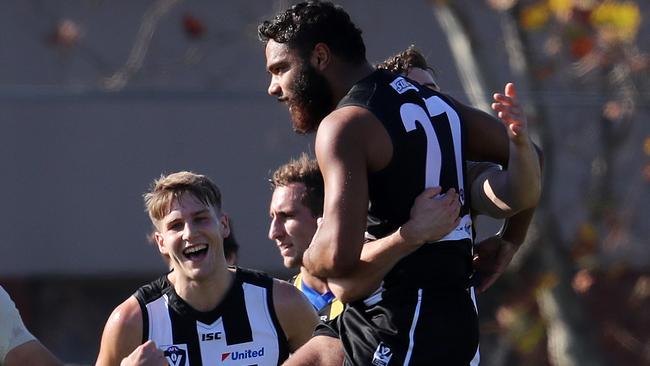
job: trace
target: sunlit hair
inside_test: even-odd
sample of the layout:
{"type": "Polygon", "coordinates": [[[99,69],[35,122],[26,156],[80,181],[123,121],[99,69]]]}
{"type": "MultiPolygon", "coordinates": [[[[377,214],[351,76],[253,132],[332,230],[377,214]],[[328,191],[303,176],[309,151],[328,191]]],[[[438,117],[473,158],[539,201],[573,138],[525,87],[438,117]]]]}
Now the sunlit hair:
{"type": "Polygon", "coordinates": [[[301,199],[302,204],[310,209],[313,217],[317,217],[322,216],[324,196],[324,184],[322,175],[316,160],[310,158],[307,154],[303,153],[298,159],[294,159],[276,169],[270,180],[272,190],[278,187],[285,187],[293,183],[302,183],[306,189],[305,193],[301,199]]]}
{"type": "Polygon", "coordinates": [[[279,13],[271,20],[265,20],[258,27],[258,35],[260,40],[265,43],[271,40],[286,44],[289,48],[294,49],[305,59],[309,57],[316,44],[323,43],[327,45],[333,54],[347,61],[358,64],[366,61],[365,45],[361,36],[362,32],[352,21],[344,9],[330,2],[312,1],[299,3],[279,13]]]}
{"type": "Polygon", "coordinates": [[[219,189],[208,177],[190,172],[182,171],[167,175],[163,175],[152,183],[150,191],[144,194],[144,200],[146,209],[153,224],[155,225],[167,215],[170,211],[172,203],[180,198],[183,194],[188,193],[206,205],[214,208],[219,213],[221,209],[221,194],[219,189]]]}
{"type": "Polygon", "coordinates": [[[414,45],[410,45],[408,48],[390,57],[376,65],[376,69],[383,69],[395,73],[395,74],[406,75],[410,69],[416,67],[421,69],[430,71],[435,76],[435,70],[429,66],[426,59],[418,49],[414,45]]]}

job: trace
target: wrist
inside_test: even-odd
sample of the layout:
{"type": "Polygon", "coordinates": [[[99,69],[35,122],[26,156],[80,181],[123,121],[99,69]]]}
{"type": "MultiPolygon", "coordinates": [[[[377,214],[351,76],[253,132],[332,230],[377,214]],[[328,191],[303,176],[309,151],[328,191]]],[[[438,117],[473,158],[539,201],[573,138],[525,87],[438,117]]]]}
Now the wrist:
{"type": "Polygon", "coordinates": [[[408,221],[398,229],[397,232],[402,241],[407,245],[412,246],[419,246],[424,244],[424,239],[415,235],[410,227],[408,221]]]}

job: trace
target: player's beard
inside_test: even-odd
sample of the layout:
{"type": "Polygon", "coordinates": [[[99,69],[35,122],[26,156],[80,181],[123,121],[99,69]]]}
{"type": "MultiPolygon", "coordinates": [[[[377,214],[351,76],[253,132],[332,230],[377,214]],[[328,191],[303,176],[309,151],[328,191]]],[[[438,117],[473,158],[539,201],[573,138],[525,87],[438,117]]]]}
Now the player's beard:
{"type": "Polygon", "coordinates": [[[309,63],[302,64],[301,73],[297,76],[292,85],[293,95],[288,101],[288,105],[291,116],[294,131],[303,134],[314,132],[320,123],[334,108],[334,104],[332,92],[330,85],[326,78],[322,75],[309,63]]]}

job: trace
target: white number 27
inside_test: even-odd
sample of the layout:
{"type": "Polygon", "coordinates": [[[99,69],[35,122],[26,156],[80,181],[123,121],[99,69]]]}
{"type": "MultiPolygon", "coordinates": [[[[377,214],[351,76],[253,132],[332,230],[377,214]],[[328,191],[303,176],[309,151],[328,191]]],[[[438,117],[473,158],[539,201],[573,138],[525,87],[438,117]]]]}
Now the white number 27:
{"type": "MultiPolygon", "coordinates": [[[[400,108],[400,113],[403,124],[407,132],[413,132],[416,128],[416,123],[420,123],[426,135],[427,145],[426,154],[425,187],[434,187],[440,185],[441,161],[441,151],[438,137],[434,129],[432,118],[445,113],[451,129],[455,156],[455,162],[456,166],[458,187],[462,190],[464,186],[463,177],[461,134],[461,129],[459,116],[453,108],[443,100],[437,96],[431,96],[425,100],[426,110],[417,104],[411,103],[405,103],[400,108]]],[[[463,194],[461,194],[461,203],[464,202],[463,194]]]]}

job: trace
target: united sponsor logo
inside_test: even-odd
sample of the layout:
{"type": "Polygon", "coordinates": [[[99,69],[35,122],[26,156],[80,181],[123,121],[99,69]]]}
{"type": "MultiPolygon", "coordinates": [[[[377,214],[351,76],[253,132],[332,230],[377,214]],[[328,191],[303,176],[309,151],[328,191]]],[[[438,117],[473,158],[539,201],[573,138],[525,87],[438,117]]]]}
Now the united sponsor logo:
{"type": "Polygon", "coordinates": [[[165,358],[170,366],[187,366],[187,344],[180,344],[178,345],[161,346],[165,358]]]}
{"type": "Polygon", "coordinates": [[[392,352],[390,347],[380,342],[373,356],[372,365],[377,366],[387,366],[392,356],[392,352]]]}
{"type": "Polygon", "coordinates": [[[397,77],[394,81],[390,83],[390,86],[400,94],[402,94],[409,90],[419,91],[418,90],[418,88],[402,77],[397,77]]]}
{"type": "Polygon", "coordinates": [[[257,350],[251,349],[240,351],[226,352],[222,353],[221,358],[222,362],[228,360],[234,360],[232,361],[241,360],[245,360],[254,358],[263,357],[265,349],[263,347],[257,350]]]}

